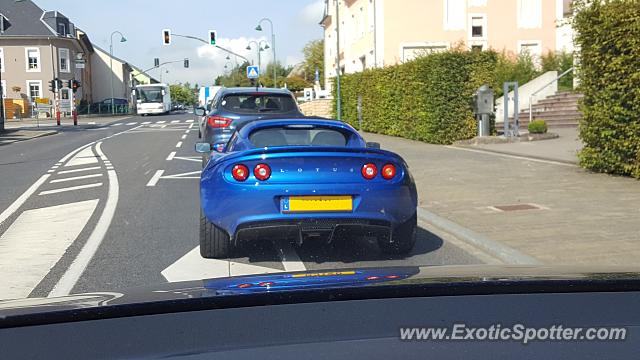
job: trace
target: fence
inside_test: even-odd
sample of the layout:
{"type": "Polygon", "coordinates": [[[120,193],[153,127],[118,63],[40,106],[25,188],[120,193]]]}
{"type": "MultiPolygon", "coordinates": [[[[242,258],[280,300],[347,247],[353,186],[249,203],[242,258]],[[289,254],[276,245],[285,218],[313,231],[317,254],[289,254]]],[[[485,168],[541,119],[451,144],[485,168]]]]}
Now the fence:
{"type": "Polygon", "coordinates": [[[96,116],[117,114],[129,114],[130,110],[128,105],[118,105],[116,104],[113,110],[110,104],[94,104],[88,105],[78,105],[77,110],[79,115],[94,115],[96,116]]]}

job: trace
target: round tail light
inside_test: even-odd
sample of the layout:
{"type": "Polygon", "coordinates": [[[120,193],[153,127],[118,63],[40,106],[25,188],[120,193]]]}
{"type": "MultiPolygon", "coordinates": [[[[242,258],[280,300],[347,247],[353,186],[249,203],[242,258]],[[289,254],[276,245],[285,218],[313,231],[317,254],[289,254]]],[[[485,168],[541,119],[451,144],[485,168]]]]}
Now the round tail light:
{"type": "Polygon", "coordinates": [[[389,180],[395,177],[396,173],[396,169],[394,165],[391,164],[387,164],[382,168],[382,172],[381,173],[384,179],[389,180]]]}
{"type": "Polygon", "coordinates": [[[236,164],[232,169],[232,175],[235,180],[240,181],[244,181],[248,178],[249,174],[249,170],[246,166],[241,164],[236,164]]]}
{"type": "Polygon", "coordinates": [[[270,178],[271,174],[271,170],[269,166],[266,164],[260,164],[256,165],[253,172],[254,172],[254,176],[259,180],[264,181],[270,178]]]}
{"type": "Polygon", "coordinates": [[[368,163],[363,166],[361,170],[362,176],[366,179],[370,180],[374,178],[377,174],[377,169],[376,165],[372,163],[368,163]]]}

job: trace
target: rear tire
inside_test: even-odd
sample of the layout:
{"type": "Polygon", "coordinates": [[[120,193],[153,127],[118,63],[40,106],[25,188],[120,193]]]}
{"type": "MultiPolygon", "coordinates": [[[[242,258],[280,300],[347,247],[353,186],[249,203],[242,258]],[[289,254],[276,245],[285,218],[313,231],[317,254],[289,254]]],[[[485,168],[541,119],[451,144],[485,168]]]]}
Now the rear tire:
{"type": "Polygon", "coordinates": [[[417,214],[414,214],[413,216],[403,223],[394,228],[392,234],[392,242],[389,242],[389,239],[385,237],[378,240],[378,244],[383,253],[397,255],[404,255],[409,253],[413,248],[416,241],[417,219],[417,214]]]}
{"type": "Polygon", "coordinates": [[[232,247],[231,245],[230,236],[223,230],[211,223],[201,211],[200,228],[200,253],[203,258],[226,258],[230,255],[232,247]]]}

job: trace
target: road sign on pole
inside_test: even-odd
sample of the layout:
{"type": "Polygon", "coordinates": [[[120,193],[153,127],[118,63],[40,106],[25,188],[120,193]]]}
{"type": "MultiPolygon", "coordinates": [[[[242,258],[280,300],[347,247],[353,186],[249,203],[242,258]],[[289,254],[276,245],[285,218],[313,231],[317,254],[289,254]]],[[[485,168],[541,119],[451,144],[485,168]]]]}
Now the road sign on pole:
{"type": "Polygon", "coordinates": [[[250,79],[255,79],[259,78],[260,71],[259,70],[259,66],[248,66],[247,69],[247,77],[250,79]]]}

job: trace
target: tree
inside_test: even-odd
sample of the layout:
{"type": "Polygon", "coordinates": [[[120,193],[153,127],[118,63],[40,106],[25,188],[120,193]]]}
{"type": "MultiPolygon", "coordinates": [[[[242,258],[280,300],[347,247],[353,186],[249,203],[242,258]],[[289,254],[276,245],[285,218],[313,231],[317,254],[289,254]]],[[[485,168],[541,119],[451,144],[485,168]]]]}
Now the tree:
{"type": "Polygon", "coordinates": [[[285,79],[284,80],[285,84],[286,82],[287,88],[291,91],[302,91],[304,88],[312,86],[311,82],[310,82],[299,76],[292,76],[285,79]]]}
{"type": "Polygon", "coordinates": [[[318,68],[320,75],[320,79],[324,79],[324,40],[320,39],[311,41],[306,44],[303,50],[304,58],[304,65],[303,67],[305,74],[304,78],[308,81],[313,82],[315,79],[315,72],[318,68]]]}
{"type": "Polygon", "coordinates": [[[173,103],[179,103],[187,105],[193,105],[198,101],[193,91],[190,86],[186,86],[189,84],[182,85],[184,84],[179,84],[177,85],[170,85],[171,99],[173,103]]]}
{"type": "Polygon", "coordinates": [[[273,70],[274,66],[276,67],[277,83],[279,87],[283,87],[283,80],[288,76],[291,71],[293,67],[289,66],[285,68],[279,61],[275,65],[272,63],[267,64],[265,68],[261,70],[260,82],[266,87],[273,87],[273,70]]]}

